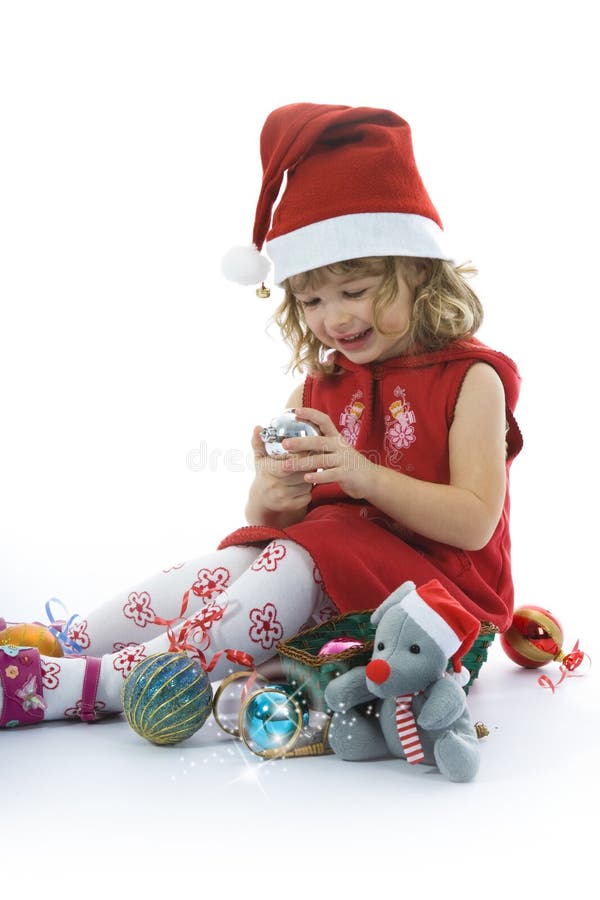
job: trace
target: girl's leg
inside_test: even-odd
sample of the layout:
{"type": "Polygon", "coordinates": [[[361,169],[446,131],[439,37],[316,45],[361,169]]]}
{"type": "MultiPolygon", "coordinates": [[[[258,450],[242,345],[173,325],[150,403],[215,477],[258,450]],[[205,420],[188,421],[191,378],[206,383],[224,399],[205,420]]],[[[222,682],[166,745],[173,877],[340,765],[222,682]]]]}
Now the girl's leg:
{"type": "Polygon", "coordinates": [[[111,600],[99,606],[83,618],[76,620],[69,629],[69,637],[76,642],[86,656],[98,656],[120,650],[128,644],[146,642],[164,632],[165,626],[154,624],[155,616],[171,620],[180,614],[183,594],[190,589],[188,609],[186,615],[190,615],[202,606],[207,597],[216,597],[224,589],[228,588],[260,554],[262,548],[255,546],[237,546],[214,552],[197,559],[170,567],[145,579],[135,586],[118,594],[111,600]]]}
{"type": "MultiPolygon", "coordinates": [[[[275,540],[261,552],[254,549],[250,565],[222,591],[196,598],[198,608],[185,622],[174,627],[175,633],[185,624],[187,631],[187,641],[202,650],[208,662],[221,652],[210,678],[217,681],[237,667],[222,652],[227,649],[240,650],[250,654],[256,666],[274,656],[279,641],[296,633],[315,615],[320,619],[325,615],[329,602],[323,593],[319,575],[309,554],[294,542],[275,540]]],[[[41,657],[44,700],[47,705],[44,719],[74,718],[79,716],[86,659],[57,658],[41,657]]],[[[121,711],[121,686],[138,661],[154,653],[168,650],[170,638],[164,633],[148,642],[126,646],[102,657],[96,700],[97,714],[121,711]]],[[[172,617],[176,616],[180,609],[174,608],[172,617]]],[[[248,551],[246,547],[229,549],[248,551]]],[[[246,563],[249,555],[244,551],[246,563]]]]}

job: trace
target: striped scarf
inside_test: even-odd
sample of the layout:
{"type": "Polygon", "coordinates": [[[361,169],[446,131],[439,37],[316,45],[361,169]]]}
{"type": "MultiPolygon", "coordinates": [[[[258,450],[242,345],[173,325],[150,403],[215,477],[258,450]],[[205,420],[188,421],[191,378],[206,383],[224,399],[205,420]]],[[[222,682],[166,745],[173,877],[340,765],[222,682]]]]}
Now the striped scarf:
{"type": "Polygon", "coordinates": [[[411,764],[416,764],[424,760],[424,756],[421,744],[419,738],[415,718],[412,712],[412,704],[415,694],[405,694],[396,697],[396,711],[395,715],[397,732],[407,761],[411,764]]]}

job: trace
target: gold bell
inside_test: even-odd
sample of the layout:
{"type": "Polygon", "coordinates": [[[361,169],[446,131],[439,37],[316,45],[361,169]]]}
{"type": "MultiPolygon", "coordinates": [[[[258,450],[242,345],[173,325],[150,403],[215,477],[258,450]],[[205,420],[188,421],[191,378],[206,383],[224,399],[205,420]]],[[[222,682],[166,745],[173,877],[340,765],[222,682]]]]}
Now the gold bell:
{"type": "Polygon", "coordinates": [[[475,733],[478,739],[482,739],[488,736],[490,732],[485,723],[479,721],[474,724],[475,733]]]}
{"type": "Polygon", "coordinates": [[[261,286],[256,289],[256,294],[258,298],[264,299],[269,298],[271,293],[269,288],[265,286],[264,282],[262,282],[261,286]]]}

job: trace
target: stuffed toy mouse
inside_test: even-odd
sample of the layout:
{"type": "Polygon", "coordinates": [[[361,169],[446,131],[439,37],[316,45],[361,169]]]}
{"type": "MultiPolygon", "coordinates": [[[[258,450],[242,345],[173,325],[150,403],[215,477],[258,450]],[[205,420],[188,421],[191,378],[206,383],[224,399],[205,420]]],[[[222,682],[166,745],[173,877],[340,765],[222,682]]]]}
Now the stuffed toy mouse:
{"type": "Polygon", "coordinates": [[[370,621],[376,628],[372,658],[367,665],[353,668],[332,680],[325,689],[325,701],[333,712],[329,733],[329,743],[335,754],[346,760],[367,760],[391,755],[406,759],[410,764],[423,763],[436,766],[450,781],[463,782],[474,779],[479,767],[478,739],[471,719],[462,687],[469,679],[469,674],[461,665],[460,659],[469,650],[480,631],[480,622],[460,605],[436,579],[417,589],[413,582],[405,582],[374,611],[370,621]],[[356,708],[370,702],[370,713],[356,708]],[[452,660],[453,673],[446,673],[448,659],[452,660]]]}

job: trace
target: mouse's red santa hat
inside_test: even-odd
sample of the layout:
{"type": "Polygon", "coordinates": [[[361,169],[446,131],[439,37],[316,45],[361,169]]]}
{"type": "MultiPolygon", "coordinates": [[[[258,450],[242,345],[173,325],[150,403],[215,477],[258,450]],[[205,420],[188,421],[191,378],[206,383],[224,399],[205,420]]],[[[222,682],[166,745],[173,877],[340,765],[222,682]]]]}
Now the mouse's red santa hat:
{"type": "Polygon", "coordinates": [[[243,284],[258,284],[266,278],[270,267],[269,259],[259,253],[263,248],[274,265],[274,279],[277,284],[294,275],[337,262],[370,256],[402,256],[450,259],[444,246],[442,222],[425,189],[414,159],[409,123],[391,111],[371,108],[298,103],[276,109],[265,119],[260,142],[263,178],[256,210],[252,246],[232,248],[223,260],[223,272],[228,279],[243,284]],[[279,196],[286,172],[287,177],[283,193],[279,196]]]}
{"type": "Polygon", "coordinates": [[[462,686],[469,682],[471,673],[462,665],[462,657],[470,650],[480,631],[481,623],[454,598],[448,592],[436,578],[410,592],[402,601],[402,607],[407,613],[431,638],[443,652],[452,665],[452,674],[462,686]]]}

